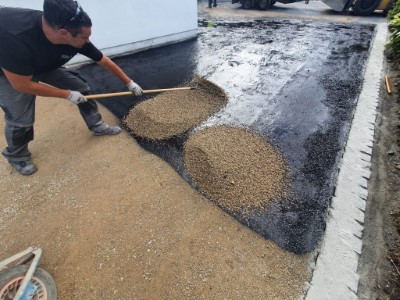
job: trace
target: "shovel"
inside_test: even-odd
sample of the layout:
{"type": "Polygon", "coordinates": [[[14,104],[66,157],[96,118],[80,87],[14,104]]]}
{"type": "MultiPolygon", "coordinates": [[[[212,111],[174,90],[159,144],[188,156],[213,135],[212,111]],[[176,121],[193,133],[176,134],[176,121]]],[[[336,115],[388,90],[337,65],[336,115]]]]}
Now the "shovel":
{"type": "MultiPolygon", "coordinates": [[[[166,92],[177,91],[196,90],[200,90],[222,97],[226,97],[225,91],[215,84],[199,76],[195,76],[193,80],[190,82],[190,86],[185,87],[171,88],[163,89],[143,90],[143,94],[155,93],[166,92]]],[[[89,100],[92,99],[97,99],[111,97],[124,96],[133,95],[133,93],[129,91],[125,92],[119,92],[113,93],[97,94],[85,96],[85,98],[89,100]]]]}
{"type": "MultiPolygon", "coordinates": [[[[111,97],[123,96],[134,95],[132,92],[128,91],[126,92],[107,93],[101,94],[97,94],[85,96],[85,98],[89,100],[92,99],[97,99],[111,97]]],[[[143,94],[156,93],[172,91],[179,91],[195,89],[192,87],[181,87],[179,88],[157,89],[149,90],[143,90],[143,94]]]]}

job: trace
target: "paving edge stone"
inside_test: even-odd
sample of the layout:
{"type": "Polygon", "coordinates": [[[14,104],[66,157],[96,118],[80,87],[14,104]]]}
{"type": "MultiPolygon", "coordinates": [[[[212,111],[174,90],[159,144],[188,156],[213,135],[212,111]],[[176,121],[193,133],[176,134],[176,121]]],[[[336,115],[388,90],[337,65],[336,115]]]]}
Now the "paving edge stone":
{"type": "Polygon", "coordinates": [[[323,240],[319,249],[315,255],[316,260],[309,288],[304,298],[308,300],[335,299],[357,299],[359,276],[357,272],[358,262],[362,247],[362,236],[366,203],[368,192],[368,180],[370,176],[371,156],[374,137],[374,126],[376,118],[376,110],[378,105],[380,85],[383,72],[384,49],[388,33],[388,24],[384,22],[376,25],[375,34],[365,73],[363,85],[358,101],[345,149],[339,169],[335,194],[332,199],[323,240]]]}

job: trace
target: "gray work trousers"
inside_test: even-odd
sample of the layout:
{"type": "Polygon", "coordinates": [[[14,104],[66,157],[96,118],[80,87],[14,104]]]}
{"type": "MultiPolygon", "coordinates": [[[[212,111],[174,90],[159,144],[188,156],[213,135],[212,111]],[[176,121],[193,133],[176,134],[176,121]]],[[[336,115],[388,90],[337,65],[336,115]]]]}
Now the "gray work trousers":
{"type": "MultiPolygon", "coordinates": [[[[5,134],[7,146],[2,153],[5,158],[11,162],[26,161],[30,159],[31,154],[28,148],[28,143],[34,139],[34,131],[33,126],[35,118],[35,95],[27,94],[16,91],[10,84],[6,77],[0,76],[0,106],[5,114],[5,134]]],[[[43,82],[58,88],[78,91],[85,95],[90,94],[91,90],[87,83],[77,72],[68,70],[64,68],[60,68],[53,71],[33,76],[32,82],[43,82]]],[[[90,130],[103,123],[102,119],[95,101],[88,101],[78,105],[79,110],[86,124],[90,130]]]]}

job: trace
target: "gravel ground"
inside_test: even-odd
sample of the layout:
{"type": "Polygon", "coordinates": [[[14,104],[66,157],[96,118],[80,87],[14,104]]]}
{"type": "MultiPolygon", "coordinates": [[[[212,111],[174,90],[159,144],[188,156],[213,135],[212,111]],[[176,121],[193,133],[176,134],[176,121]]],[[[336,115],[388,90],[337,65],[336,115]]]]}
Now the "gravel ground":
{"type": "MultiPolygon", "coordinates": [[[[33,157],[39,168],[38,173],[30,177],[23,177],[13,171],[6,162],[0,163],[0,208],[2,212],[0,227],[2,253],[0,260],[33,245],[44,248],[44,255],[40,265],[55,278],[60,299],[297,299],[305,288],[309,273],[310,255],[297,255],[284,251],[272,242],[262,238],[218,208],[192,188],[164,161],[144,150],[125,132],[116,137],[94,137],[85,127],[76,108],[65,100],[40,98],[37,104],[37,119],[35,127],[35,141],[30,144],[33,157]]],[[[386,199],[396,199],[397,191],[393,186],[385,196],[379,193],[380,182],[386,182],[385,168],[381,168],[376,185],[375,202],[380,204],[378,220],[389,226],[391,218],[386,214],[396,211],[396,202],[392,200],[390,205],[384,205],[386,199]]],[[[225,3],[209,12],[199,4],[201,14],[209,13],[216,18],[221,12],[233,18],[242,16],[242,9],[233,9],[225,3]]],[[[389,290],[363,275],[362,282],[367,286],[382,287],[382,300],[389,290]]],[[[382,282],[388,272],[396,272],[389,263],[379,269],[382,282]]],[[[106,120],[111,123],[117,122],[109,112],[101,108],[106,120]]],[[[385,236],[381,227],[372,222],[369,228],[375,227],[379,237],[385,236]]],[[[255,18],[265,16],[265,12],[251,11],[248,16],[255,18]]],[[[384,260],[385,252],[379,249],[378,261],[384,260]]],[[[0,135],[0,148],[5,146],[4,137],[0,135]]],[[[352,16],[339,16],[342,21],[350,20],[352,16]]],[[[398,158],[397,145],[391,158],[398,158]]],[[[369,274],[375,275],[375,264],[369,274]]],[[[372,256],[366,256],[365,261],[372,261],[372,256]]],[[[1,118],[0,127],[5,125],[1,118]]]]}
{"type": "MultiPolygon", "coordinates": [[[[306,255],[296,255],[282,250],[272,242],[264,239],[239,223],[214,205],[191,187],[166,163],[156,156],[145,151],[125,132],[117,136],[107,137],[95,137],[86,128],[75,106],[66,101],[58,99],[42,99],[37,100],[36,137],[30,148],[39,169],[35,175],[26,178],[18,174],[4,161],[0,164],[0,207],[2,214],[0,220],[1,260],[34,245],[42,247],[45,253],[40,265],[55,278],[60,299],[297,299],[304,289],[309,273],[308,264],[310,257],[306,255]]],[[[108,123],[114,123],[115,119],[109,112],[100,108],[108,123]]],[[[0,135],[0,147],[5,145],[4,137],[0,135]]],[[[2,117],[0,126],[5,126],[2,117]]]]}

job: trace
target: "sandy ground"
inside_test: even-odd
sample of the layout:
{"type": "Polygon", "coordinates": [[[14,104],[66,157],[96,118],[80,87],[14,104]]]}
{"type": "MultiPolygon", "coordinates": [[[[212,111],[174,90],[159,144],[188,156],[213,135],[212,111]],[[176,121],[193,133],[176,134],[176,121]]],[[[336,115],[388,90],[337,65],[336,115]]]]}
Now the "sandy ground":
{"type": "MultiPolygon", "coordinates": [[[[76,108],[66,100],[38,98],[36,110],[35,138],[30,148],[39,170],[35,175],[28,177],[20,176],[4,161],[0,163],[0,207],[1,258],[6,258],[33,245],[43,247],[44,255],[41,264],[55,279],[60,299],[297,299],[304,287],[308,274],[308,257],[296,255],[283,251],[273,243],[260,237],[215,206],[186,183],[166,162],[140,148],[138,144],[125,132],[117,136],[95,137],[86,128],[76,108]]],[[[110,123],[116,122],[113,116],[103,108],[102,115],[110,123]]],[[[5,145],[4,137],[0,136],[0,147],[5,145]]],[[[5,125],[1,119],[0,128],[5,125]]]]}

